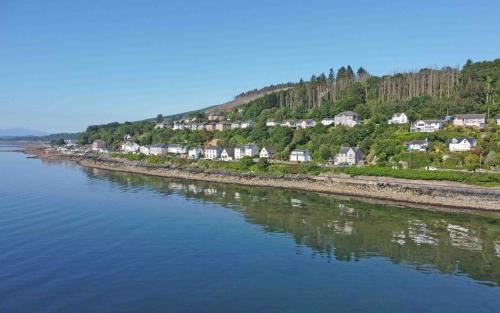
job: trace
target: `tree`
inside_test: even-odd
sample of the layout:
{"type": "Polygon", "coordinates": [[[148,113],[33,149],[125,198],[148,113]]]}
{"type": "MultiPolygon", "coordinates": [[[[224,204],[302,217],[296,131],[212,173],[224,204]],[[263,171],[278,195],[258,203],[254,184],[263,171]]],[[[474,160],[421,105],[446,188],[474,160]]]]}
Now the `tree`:
{"type": "Polygon", "coordinates": [[[335,74],[333,68],[330,68],[328,78],[329,81],[332,82],[335,80],[335,74]]]}
{"type": "Polygon", "coordinates": [[[158,114],[156,118],[156,122],[159,123],[163,122],[164,120],[164,118],[162,114],[158,114]]]}
{"type": "Polygon", "coordinates": [[[251,167],[254,163],[252,158],[247,156],[246,156],[241,159],[240,160],[239,164],[241,169],[246,170],[251,167]]]}

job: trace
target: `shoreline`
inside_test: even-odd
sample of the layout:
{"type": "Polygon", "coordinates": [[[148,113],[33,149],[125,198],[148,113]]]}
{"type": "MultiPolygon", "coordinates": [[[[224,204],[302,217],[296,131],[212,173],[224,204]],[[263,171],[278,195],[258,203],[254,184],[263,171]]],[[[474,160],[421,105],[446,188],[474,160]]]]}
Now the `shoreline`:
{"type": "Polygon", "coordinates": [[[139,161],[131,161],[98,155],[65,155],[59,154],[43,155],[40,149],[28,147],[24,150],[28,154],[35,155],[42,159],[63,160],[71,160],[84,167],[169,178],[259,187],[266,187],[316,192],[392,203],[406,207],[447,211],[469,211],[500,212],[500,188],[479,187],[456,182],[442,181],[413,180],[387,177],[361,176],[352,177],[344,174],[296,175],[273,176],[269,175],[257,175],[249,172],[244,173],[181,167],[152,165],[139,161]]]}

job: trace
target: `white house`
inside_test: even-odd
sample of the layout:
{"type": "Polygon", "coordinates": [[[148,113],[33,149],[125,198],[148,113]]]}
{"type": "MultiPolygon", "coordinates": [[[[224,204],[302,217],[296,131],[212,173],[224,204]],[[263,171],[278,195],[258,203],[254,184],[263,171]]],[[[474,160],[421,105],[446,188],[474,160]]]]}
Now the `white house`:
{"type": "Polygon", "coordinates": [[[180,122],[175,122],[173,126],[173,130],[183,130],[185,128],[185,124],[180,122]]]}
{"type": "Polygon", "coordinates": [[[470,151],[472,147],[478,146],[477,145],[477,140],[474,138],[467,138],[461,137],[463,138],[453,138],[447,141],[447,144],[450,151],[453,152],[470,151]]]}
{"type": "Polygon", "coordinates": [[[251,143],[252,144],[237,145],[234,150],[234,158],[236,159],[240,159],[246,156],[250,157],[254,157],[258,155],[259,153],[258,147],[255,144],[251,143]]]}
{"type": "Polygon", "coordinates": [[[121,145],[121,151],[127,153],[135,153],[139,151],[140,147],[137,143],[128,141],[121,145]]]}
{"type": "Polygon", "coordinates": [[[155,124],[154,129],[173,128],[172,127],[170,120],[165,120],[161,122],[155,124]]]}
{"type": "Polygon", "coordinates": [[[281,122],[274,119],[268,119],[266,123],[267,128],[268,127],[272,127],[279,126],[281,125],[281,122]]]}
{"type": "Polygon", "coordinates": [[[321,120],[321,123],[326,126],[329,126],[335,123],[335,118],[325,118],[321,120]]]}
{"type": "Polygon", "coordinates": [[[458,114],[460,115],[456,115],[453,121],[453,125],[459,127],[469,127],[480,128],[484,128],[486,124],[486,114],[458,114]]]}
{"type": "Polygon", "coordinates": [[[334,119],[335,125],[342,125],[352,127],[361,123],[361,119],[359,115],[357,113],[350,111],[346,111],[336,115],[334,119]]]}
{"type": "Polygon", "coordinates": [[[307,128],[316,126],[316,121],[312,119],[301,119],[296,122],[296,127],[299,128],[307,128]]]}
{"type": "Polygon", "coordinates": [[[223,148],[220,157],[220,159],[224,161],[230,161],[234,159],[234,149],[228,148],[223,148]]]}
{"type": "Polygon", "coordinates": [[[276,148],[271,146],[266,146],[268,147],[263,147],[260,152],[259,155],[260,158],[272,159],[276,153],[276,148]]]}
{"type": "Polygon", "coordinates": [[[434,132],[443,128],[443,121],[441,120],[417,120],[411,127],[411,131],[414,132],[434,132]]]}
{"type": "Polygon", "coordinates": [[[428,140],[426,139],[424,140],[416,140],[405,142],[405,144],[408,150],[411,151],[419,151],[424,152],[427,150],[428,146],[428,140]]]}
{"type": "Polygon", "coordinates": [[[148,146],[140,146],[139,150],[141,154],[148,155],[150,154],[150,147],[148,146]]]}
{"type": "Polygon", "coordinates": [[[409,120],[405,113],[395,113],[389,121],[388,119],[388,124],[407,124],[409,120]]]}
{"type": "Polygon", "coordinates": [[[290,161],[295,162],[300,162],[311,161],[312,159],[311,155],[308,150],[292,150],[290,156],[290,161]]]}
{"type": "Polygon", "coordinates": [[[249,128],[254,126],[255,124],[255,122],[250,120],[242,122],[241,123],[240,127],[243,129],[249,128]]]}
{"type": "Polygon", "coordinates": [[[204,150],[199,147],[194,147],[190,149],[189,148],[188,154],[188,158],[194,160],[196,160],[200,158],[204,150]]]}
{"type": "Polygon", "coordinates": [[[187,153],[187,148],[184,146],[180,144],[171,144],[167,146],[167,153],[178,154],[183,154],[187,153]]]}
{"type": "Polygon", "coordinates": [[[231,129],[237,129],[241,128],[241,121],[235,121],[231,123],[231,129]]]}
{"type": "Polygon", "coordinates": [[[150,147],[150,151],[149,151],[151,155],[162,155],[167,153],[167,145],[163,144],[155,144],[150,147]]]}
{"type": "Polygon", "coordinates": [[[204,153],[204,158],[212,160],[220,158],[221,152],[222,152],[222,148],[219,146],[209,146],[205,148],[204,153]]]}
{"type": "Polygon", "coordinates": [[[342,147],[339,152],[335,155],[334,160],[334,164],[337,165],[350,165],[348,166],[357,165],[364,165],[364,155],[362,151],[358,148],[356,147],[342,147]]]}

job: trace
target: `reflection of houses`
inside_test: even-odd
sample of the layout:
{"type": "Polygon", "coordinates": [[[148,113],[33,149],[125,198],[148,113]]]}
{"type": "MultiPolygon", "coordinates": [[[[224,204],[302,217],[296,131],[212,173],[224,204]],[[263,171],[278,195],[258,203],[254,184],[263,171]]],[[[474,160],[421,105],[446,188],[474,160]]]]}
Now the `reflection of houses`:
{"type": "Polygon", "coordinates": [[[477,142],[476,139],[472,138],[453,138],[449,140],[448,139],[447,143],[449,150],[452,152],[470,151],[472,147],[473,147],[477,146],[477,142]]]}
{"type": "Polygon", "coordinates": [[[443,128],[443,121],[439,120],[417,120],[411,127],[411,131],[414,132],[434,132],[439,130],[443,128]]]}
{"type": "Polygon", "coordinates": [[[389,121],[388,119],[388,124],[407,124],[408,122],[408,118],[405,113],[395,113],[389,121]]]}
{"type": "Polygon", "coordinates": [[[295,162],[301,162],[312,161],[312,157],[308,150],[292,150],[290,156],[290,161],[295,162]]]}
{"type": "Polygon", "coordinates": [[[302,206],[302,201],[299,199],[291,198],[290,201],[293,207],[294,206],[298,206],[298,207],[302,206]]]}
{"type": "Polygon", "coordinates": [[[428,140],[426,139],[424,140],[416,140],[405,142],[405,144],[408,150],[411,151],[419,151],[423,152],[427,151],[428,145],[428,140]]]}
{"type": "Polygon", "coordinates": [[[486,114],[458,114],[460,115],[456,115],[453,121],[453,125],[459,127],[465,127],[484,128],[486,124],[486,114]]]}
{"type": "Polygon", "coordinates": [[[400,245],[404,245],[406,242],[405,238],[406,239],[405,233],[404,231],[401,231],[397,232],[393,232],[392,237],[391,243],[392,242],[396,243],[400,245]]]}
{"type": "Polygon", "coordinates": [[[451,245],[457,247],[468,250],[477,251],[481,251],[483,242],[482,240],[475,236],[473,234],[470,230],[464,227],[457,225],[450,224],[446,227],[450,235],[450,241],[451,245]]]}
{"type": "Polygon", "coordinates": [[[417,245],[426,244],[433,245],[437,245],[438,239],[434,237],[436,234],[428,229],[426,224],[423,221],[415,219],[410,219],[408,223],[408,237],[414,241],[417,245]]]}
{"type": "Polygon", "coordinates": [[[333,224],[333,228],[335,232],[336,233],[342,235],[352,235],[354,232],[353,222],[351,221],[345,221],[342,226],[336,221],[334,221],[333,224]]]}

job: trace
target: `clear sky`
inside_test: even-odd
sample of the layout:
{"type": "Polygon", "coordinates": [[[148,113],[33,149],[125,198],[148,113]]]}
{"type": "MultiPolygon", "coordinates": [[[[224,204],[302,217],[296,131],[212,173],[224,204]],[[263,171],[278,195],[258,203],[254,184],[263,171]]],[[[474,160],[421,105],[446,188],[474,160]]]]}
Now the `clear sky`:
{"type": "Polygon", "coordinates": [[[375,75],[430,66],[461,66],[469,58],[475,61],[500,58],[500,1],[424,0],[412,1],[366,0],[284,1],[188,0],[140,1],[114,0],[98,1],[54,0],[48,1],[0,0],[0,128],[24,127],[52,132],[84,130],[87,125],[117,121],[129,121],[187,111],[227,101],[240,92],[275,83],[294,81],[349,64],[355,68],[362,66],[375,75]]]}

